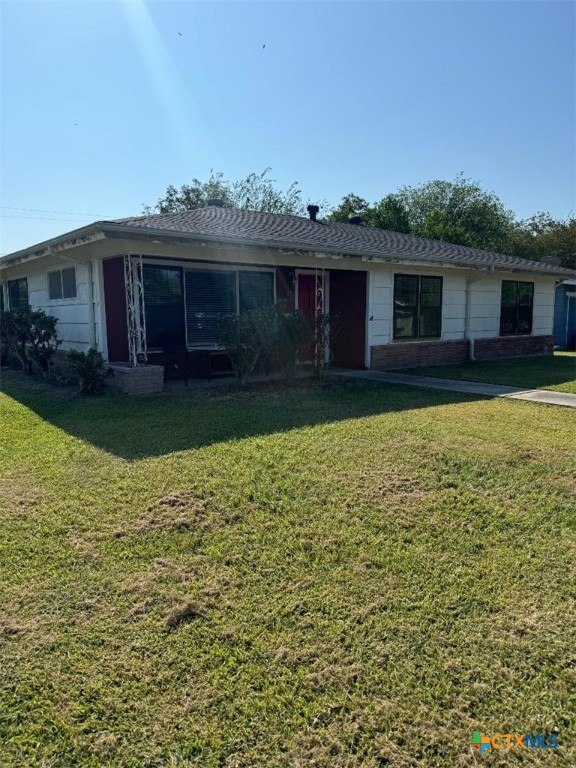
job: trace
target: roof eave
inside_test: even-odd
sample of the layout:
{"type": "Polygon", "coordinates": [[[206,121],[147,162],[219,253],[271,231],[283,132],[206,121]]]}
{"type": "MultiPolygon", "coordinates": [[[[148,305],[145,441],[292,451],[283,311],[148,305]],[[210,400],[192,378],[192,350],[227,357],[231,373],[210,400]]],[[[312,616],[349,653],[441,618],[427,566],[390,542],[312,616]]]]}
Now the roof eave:
{"type": "MultiPolygon", "coordinates": [[[[327,255],[333,255],[354,257],[377,263],[417,263],[418,259],[402,253],[392,254],[385,256],[367,251],[343,250],[337,250],[333,247],[323,246],[304,246],[300,243],[284,242],[264,242],[249,238],[235,238],[218,235],[177,232],[173,230],[132,227],[126,225],[101,223],[103,229],[120,233],[137,235],[141,238],[158,237],[164,237],[170,239],[189,240],[199,242],[223,243],[237,246],[241,245],[282,250],[292,250],[323,253],[327,255]]],[[[561,277],[573,273],[565,268],[546,265],[551,268],[543,270],[540,262],[529,262],[519,265],[490,264],[472,263],[456,259],[449,261],[440,260],[436,261],[428,260],[421,262],[432,266],[453,267],[467,269],[484,270],[493,266],[501,271],[518,272],[534,271],[552,277],[561,277]]]]}
{"type": "MultiPolygon", "coordinates": [[[[195,242],[223,243],[230,245],[302,251],[336,256],[357,258],[375,263],[420,263],[417,257],[400,252],[384,255],[368,251],[336,249],[332,247],[318,245],[306,247],[300,243],[287,241],[281,242],[265,242],[251,238],[234,238],[221,235],[180,232],[173,230],[133,226],[103,221],[98,221],[91,224],[19,251],[0,257],[0,272],[4,269],[57,253],[63,250],[88,244],[106,237],[107,233],[148,240],[157,237],[173,240],[185,240],[195,242]]],[[[502,271],[517,272],[533,272],[561,279],[575,273],[564,268],[547,265],[548,269],[542,269],[538,262],[529,262],[515,265],[499,264],[494,260],[493,267],[502,271]]],[[[449,267],[478,270],[490,268],[492,264],[472,263],[457,258],[447,261],[440,258],[436,260],[428,260],[420,262],[430,266],[449,267]]]]}
{"type": "Polygon", "coordinates": [[[71,231],[21,250],[0,257],[0,271],[47,256],[75,247],[88,244],[104,237],[105,222],[96,222],[71,231]]]}

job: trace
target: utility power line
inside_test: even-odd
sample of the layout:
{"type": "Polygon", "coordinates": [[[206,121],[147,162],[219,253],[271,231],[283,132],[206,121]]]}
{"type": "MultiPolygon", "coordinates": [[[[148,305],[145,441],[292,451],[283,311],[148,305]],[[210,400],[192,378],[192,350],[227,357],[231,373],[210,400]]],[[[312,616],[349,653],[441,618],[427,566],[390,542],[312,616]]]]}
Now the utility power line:
{"type": "Polygon", "coordinates": [[[65,211],[46,210],[42,209],[28,208],[8,206],[0,206],[0,209],[8,210],[25,211],[41,213],[46,213],[68,215],[87,217],[87,218],[94,217],[104,216],[108,218],[112,218],[108,215],[102,214],[84,213],[80,213],[65,211]]]}
{"type": "MultiPolygon", "coordinates": [[[[14,216],[10,215],[0,214],[0,218],[5,219],[31,220],[42,221],[55,221],[72,222],[81,223],[81,219],[72,219],[58,218],[44,217],[22,216],[14,216]]],[[[83,217],[86,219],[92,221],[94,217],[83,217]]]]}

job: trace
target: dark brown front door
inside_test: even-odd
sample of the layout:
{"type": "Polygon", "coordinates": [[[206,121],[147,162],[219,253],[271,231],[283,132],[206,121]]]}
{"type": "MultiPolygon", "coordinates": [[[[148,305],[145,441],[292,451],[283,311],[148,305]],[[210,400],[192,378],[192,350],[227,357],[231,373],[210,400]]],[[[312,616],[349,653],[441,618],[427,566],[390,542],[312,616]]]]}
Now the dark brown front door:
{"type": "Polygon", "coordinates": [[[361,369],[365,367],[366,319],[366,272],[349,270],[330,270],[330,314],[338,317],[341,322],[341,329],[333,340],[331,347],[333,356],[332,365],[342,367],[361,369]]]}

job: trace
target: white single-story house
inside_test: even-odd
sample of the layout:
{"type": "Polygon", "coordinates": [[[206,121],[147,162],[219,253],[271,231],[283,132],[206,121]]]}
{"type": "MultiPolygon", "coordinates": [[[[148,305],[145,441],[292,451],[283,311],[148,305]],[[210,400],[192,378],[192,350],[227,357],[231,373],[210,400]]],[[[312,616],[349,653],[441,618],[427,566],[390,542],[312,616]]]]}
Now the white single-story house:
{"type": "Polygon", "coordinates": [[[340,315],[343,329],[334,343],[333,364],[340,367],[386,369],[552,352],[554,344],[553,332],[555,284],[573,276],[570,271],[557,266],[364,226],[357,218],[348,223],[332,223],[317,219],[317,206],[309,206],[310,218],[224,208],[218,199],[202,209],[97,222],[0,258],[0,302],[6,310],[29,304],[56,316],[63,348],[85,350],[94,345],[111,364],[143,371],[165,363],[172,350],[183,349],[197,360],[198,373],[215,350],[214,329],[219,316],[282,300],[313,318],[320,312],[340,315]]]}

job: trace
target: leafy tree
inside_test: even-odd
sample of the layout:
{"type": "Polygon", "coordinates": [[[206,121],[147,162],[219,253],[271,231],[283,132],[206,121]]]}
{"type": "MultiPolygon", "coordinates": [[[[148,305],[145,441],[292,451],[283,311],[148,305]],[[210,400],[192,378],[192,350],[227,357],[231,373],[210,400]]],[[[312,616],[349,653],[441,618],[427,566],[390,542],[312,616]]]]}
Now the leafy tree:
{"type": "Polygon", "coordinates": [[[307,203],[303,201],[302,193],[296,181],[285,190],[277,188],[276,181],[269,176],[271,169],[267,168],[261,173],[250,173],[245,178],[232,182],[225,179],[222,172],[211,172],[209,179],[205,182],[195,178],[190,185],[182,185],[179,189],[171,185],[166,189],[165,197],[160,198],[155,206],[144,206],[144,213],[177,213],[204,207],[211,198],[223,199],[224,207],[294,215],[305,215],[307,203]]]}
{"type": "Polygon", "coordinates": [[[224,180],[222,172],[215,173],[212,171],[208,180],[204,183],[195,177],[189,185],[184,184],[178,190],[174,185],[169,185],[163,198],[159,199],[155,206],[144,206],[144,214],[161,213],[177,213],[204,207],[210,198],[219,198],[223,200],[225,207],[233,207],[230,183],[224,180]]]}
{"type": "Polygon", "coordinates": [[[572,217],[564,220],[555,219],[548,213],[540,212],[527,219],[516,222],[511,232],[508,252],[521,257],[537,260],[550,260],[568,268],[576,269],[576,218],[572,217]]]}
{"type": "Polygon", "coordinates": [[[401,199],[396,194],[389,194],[376,204],[367,212],[366,221],[368,225],[397,232],[408,233],[411,231],[410,222],[407,209],[401,199]]]}
{"type": "Polygon", "coordinates": [[[347,223],[351,217],[361,217],[363,225],[375,227],[400,232],[410,232],[410,224],[406,210],[402,202],[397,195],[390,194],[372,206],[363,198],[354,194],[349,194],[344,197],[339,205],[329,215],[329,221],[347,223]]]}
{"type": "Polygon", "coordinates": [[[337,207],[332,210],[328,217],[331,222],[347,223],[351,217],[358,216],[364,218],[370,209],[370,204],[363,198],[353,193],[345,196],[337,207]]]}
{"type": "Polygon", "coordinates": [[[434,180],[415,187],[405,186],[398,190],[397,197],[404,204],[410,224],[410,231],[414,234],[483,249],[496,250],[504,250],[508,244],[513,223],[513,213],[507,210],[495,193],[484,190],[478,183],[460,175],[454,181],[434,180]]]}
{"type": "Polygon", "coordinates": [[[351,216],[361,216],[364,225],[397,231],[484,249],[502,250],[509,244],[513,221],[513,216],[494,193],[485,190],[477,183],[459,175],[454,181],[435,180],[415,187],[405,186],[371,206],[364,198],[354,194],[347,195],[331,213],[329,219],[336,222],[347,222],[351,216]]]}

